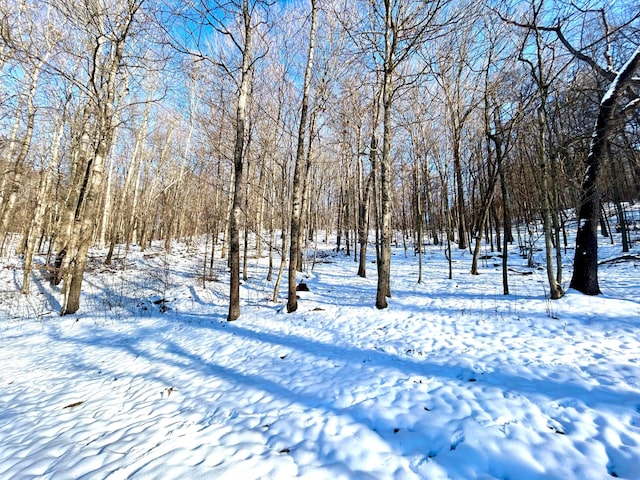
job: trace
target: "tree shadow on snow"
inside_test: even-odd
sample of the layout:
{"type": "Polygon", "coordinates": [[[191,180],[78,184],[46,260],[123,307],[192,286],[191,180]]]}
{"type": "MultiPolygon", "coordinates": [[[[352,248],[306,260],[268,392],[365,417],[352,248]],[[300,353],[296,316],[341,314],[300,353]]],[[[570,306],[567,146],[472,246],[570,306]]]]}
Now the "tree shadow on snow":
{"type": "MultiPolygon", "coordinates": [[[[435,380],[460,392],[480,393],[487,388],[497,389],[506,398],[515,394],[548,402],[575,399],[592,408],[606,409],[633,408],[640,404],[640,396],[635,392],[618,390],[604,386],[590,387],[549,378],[536,378],[513,375],[496,370],[480,375],[467,366],[454,363],[449,359],[439,362],[427,354],[419,359],[376,350],[369,350],[323,342],[289,334],[276,334],[252,330],[249,326],[226,322],[222,316],[182,314],[181,318],[191,324],[193,336],[215,342],[211,349],[199,348],[202,353],[192,352],[172,338],[174,323],[166,322],[159,326],[141,327],[134,336],[102,329],[74,338],[63,337],[58,330],[50,333],[50,340],[123,351],[133,358],[143,358],[155,366],[153,378],[170,386],[180,381],[179,376],[215,379],[253,391],[263,391],[265,403],[272,398],[295,404],[307,411],[347,418],[349,423],[356,423],[375,433],[400,456],[422,456],[425,461],[438,461],[439,454],[455,456],[458,445],[465,441],[454,424],[462,425],[464,418],[453,418],[451,422],[440,422],[439,427],[416,420],[403,420],[391,417],[383,408],[385,402],[378,403],[380,392],[370,382],[371,378],[384,379],[390,372],[407,380],[407,387],[391,386],[396,393],[408,392],[417,409],[428,411],[424,402],[438,391],[414,390],[408,378],[415,376],[425,379],[426,383],[435,380]],[[216,347],[227,342],[229,335],[248,341],[265,355],[248,360],[255,363],[239,368],[223,364],[227,355],[216,356],[216,347]],[[297,368],[295,363],[282,363],[283,376],[270,372],[272,378],[260,373],[261,362],[274,361],[273,346],[281,347],[293,357],[302,354],[301,361],[318,361],[319,367],[315,370],[312,363],[305,363],[306,383],[292,382],[297,368]],[[366,401],[344,405],[341,399],[333,396],[331,386],[338,376],[350,380],[350,388],[367,392],[366,401]],[[161,349],[151,350],[143,345],[151,339],[157,339],[161,349]],[[168,378],[162,377],[162,365],[166,366],[168,378]],[[326,367],[333,362],[338,370],[326,367]],[[429,429],[422,429],[421,425],[430,425],[429,429]]],[[[465,445],[465,454],[499,462],[499,453],[482,452],[474,441],[465,445]]],[[[211,407],[205,397],[190,400],[206,413],[211,407]]],[[[74,363],[74,367],[80,369],[92,368],[85,362],[74,363]]],[[[522,464],[522,478],[528,478],[527,465],[522,464]]],[[[114,375],[122,375],[115,365],[110,367],[114,375]]],[[[179,389],[187,394],[190,385],[180,385],[179,389]]],[[[458,397],[455,402],[465,402],[467,397],[458,397]]],[[[530,475],[539,475],[538,471],[531,470],[530,475]]],[[[439,415],[436,410],[427,414],[439,415]]],[[[139,372],[128,372],[133,377],[139,372]]]]}

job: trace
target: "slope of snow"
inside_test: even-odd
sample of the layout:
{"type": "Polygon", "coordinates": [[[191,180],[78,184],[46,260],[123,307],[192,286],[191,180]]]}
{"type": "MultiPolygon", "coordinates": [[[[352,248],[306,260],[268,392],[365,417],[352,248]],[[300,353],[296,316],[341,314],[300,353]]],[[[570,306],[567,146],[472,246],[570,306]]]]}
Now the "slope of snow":
{"type": "MultiPolygon", "coordinates": [[[[481,263],[481,275],[471,277],[469,252],[454,252],[454,280],[447,279],[446,257],[440,247],[427,247],[422,284],[417,284],[417,259],[394,250],[391,306],[382,312],[375,309],[375,264],[369,262],[369,279],[357,278],[354,259],[324,251],[321,262],[303,276],[311,292],[300,292],[299,312],[286,315],[281,304],[270,303],[273,284],[266,281],[266,261],[250,260],[250,279],[242,286],[242,316],[236,323],[225,322],[227,278],[223,261],[217,260],[216,281],[201,285],[202,251],[176,243],[169,254],[133,251],[126,270],[100,266],[105,252],[95,252],[80,314],[59,318],[59,291],[49,286],[42,272],[36,273],[30,297],[17,294],[22,274],[18,260],[4,258],[0,275],[0,380],[0,479],[52,478],[381,479],[640,479],[640,259],[606,263],[599,269],[604,296],[589,297],[570,291],[558,302],[546,299],[546,273],[511,253],[510,296],[502,295],[500,260],[495,254],[481,263]]],[[[602,258],[615,257],[620,247],[603,248],[602,258]]]]}

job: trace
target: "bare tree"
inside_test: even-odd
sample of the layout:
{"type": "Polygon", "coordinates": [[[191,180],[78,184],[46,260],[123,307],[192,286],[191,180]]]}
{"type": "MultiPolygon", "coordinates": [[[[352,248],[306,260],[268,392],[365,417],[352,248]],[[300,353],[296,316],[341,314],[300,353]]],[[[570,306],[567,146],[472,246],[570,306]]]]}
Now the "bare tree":
{"type": "MultiPolygon", "coordinates": [[[[601,165],[607,159],[609,138],[615,117],[621,113],[618,103],[624,95],[627,88],[639,79],[634,79],[634,74],[640,65],[640,46],[631,55],[625,64],[617,71],[609,88],[603,97],[600,104],[597,119],[594,126],[589,153],[587,159],[587,168],[581,188],[580,205],[578,211],[578,230],[576,238],[576,248],[574,258],[574,269],[570,287],[588,295],[595,295],[601,293],[598,280],[597,227],[600,214],[600,200],[597,185],[601,165]]],[[[636,96],[625,103],[621,108],[623,114],[640,107],[640,96],[636,96]]]]}
{"type": "Polygon", "coordinates": [[[547,48],[542,30],[537,28],[538,20],[543,14],[544,0],[537,1],[533,0],[530,5],[532,19],[530,23],[533,27],[527,29],[524,37],[519,56],[519,60],[527,65],[536,89],[536,121],[535,142],[536,162],[539,166],[539,170],[541,211],[545,244],[545,259],[551,299],[561,298],[563,294],[561,283],[561,261],[557,265],[557,274],[553,269],[553,226],[556,222],[552,218],[559,214],[552,210],[552,201],[553,183],[556,177],[550,153],[548,137],[549,128],[548,117],[548,103],[552,84],[556,76],[553,49],[547,48]],[[528,53],[532,51],[534,59],[530,59],[528,53]],[[532,44],[528,43],[532,36],[532,44]]]}
{"type": "Polygon", "coordinates": [[[38,27],[39,16],[46,17],[50,8],[39,13],[35,7],[23,1],[12,7],[4,6],[0,9],[0,73],[7,60],[18,66],[13,83],[15,90],[13,94],[17,98],[10,133],[6,141],[6,146],[3,152],[3,160],[0,165],[3,170],[0,182],[0,242],[2,242],[9,229],[10,221],[15,215],[16,204],[23,195],[22,189],[25,183],[25,173],[29,171],[28,159],[32,143],[37,114],[36,96],[39,92],[39,84],[45,72],[46,64],[53,51],[55,43],[59,40],[58,32],[38,27]]]}
{"type": "MultiPolygon", "coordinates": [[[[499,179],[504,179],[504,163],[512,144],[513,132],[517,123],[522,117],[522,98],[516,98],[514,84],[518,81],[514,76],[514,58],[508,46],[500,42],[505,30],[487,24],[491,19],[485,18],[483,24],[486,39],[482,47],[485,58],[483,69],[484,77],[483,95],[484,99],[484,106],[483,110],[486,151],[484,162],[486,169],[486,177],[485,184],[480,186],[482,193],[473,231],[474,245],[471,273],[476,276],[479,272],[478,266],[481,244],[491,208],[494,203],[494,196],[499,179]]],[[[508,290],[506,275],[506,260],[503,265],[503,283],[505,290],[508,290]]],[[[502,207],[506,213],[509,207],[503,202],[502,207]]],[[[502,258],[507,258],[508,253],[505,247],[502,258]]],[[[505,239],[509,236],[505,231],[505,239]]],[[[504,189],[507,186],[502,181],[504,189]]]]}
{"type": "Polygon", "coordinates": [[[29,72],[29,80],[26,85],[26,92],[21,97],[20,103],[23,104],[26,111],[26,123],[24,130],[20,132],[20,120],[22,116],[22,105],[17,110],[17,117],[9,139],[8,160],[11,166],[9,171],[3,173],[3,195],[0,199],[0,239],[4,238],[17,201],[25,168],[25,163],[31,144],[35,121],[36,111],[34,100],[37,90],[38,80],[46,59],[37,62],[29,72]]]}
{"type": "Polygon", "coordinates": [[[28,228],[25,234],[24,269],[23,276],[23,280],[21,292],[28,295],[30,287],[30,276],[33,266],[33,262],[36,251],[36,244],[42,233],[45,216],[47,210],[51,204],[51,189],[53,181],[54,169],[59,167],[62,141],[65,117],[70,99],[70,95],[65,95],[60,113],[55,122],[54,130],[51,143],[51,152],[43,166],[36,196],[36,205],[28,228]]]}
{"type": "Polygon", "coordinates": [[[74,157],[78,163],[74,167],[77,182],[70,185],[75,191],[72,202],[68,204],[65,229],[69,233],[61,237],[59,252],[61,273],[65,280],[63,291],[64,297],[61,314],[73,314],[79,309],[81,289],[88,251],[92,241],[101,198],[106,159],[112,146],[117,123],[117,111],[124,92],[121,88],[129,43],[134,35],[137,18],[145,0],[129,0],[105,9],[93,2],[81,2],[69,1],[56,6],[59,17],[65,22],[64,26],[77,34],[81,41],[80,46],[84,48],[88,67],[83,77],[65,71],[65,65],[51,63],[49,67],[70,79],[83,94],[82,118],[74,157]]]}
{"type": "Polygon", "coordinates": [[[399,90],[408,82],[412,81],[410,73],[401,72],[400,68],[410,60],[414,54],[428,38],[440,33],[442,26],[448,22],[439,18],[447,2],[443,1],[432,1],[415,3],[404,0],[384,0],[381,6],[378,1],[371,0],[371,15],[377,23],[372,27],[380,29],[374,34],[373,45],[379,60],[381,71],[381,85],[383,136],[380,163],[380,252],[377,264],[378,276],[375,306],[379,309],[387,308],[387,298],[391,296],[390,280],[392,229],[392,160],[391,156],[392,134],[392,117],[394,98],[399,90]]]}
{"type": "Polygon", "coordinates": [[[261,52],[257,50],[262,28],[267,24],[268,12],[272,2],[261,0],[206,1],[200,0],[180,10],[179,15],[184,21],[182,30],[174,33],[174,46],[180,51],[197,60],[204,60],[223,71],[232,78],[236,86],[234,142],[232,160],[233,169],[231,178],[229,218],[229,252],[230,284],[228,321],[233,321],[240,317],[240,232],[244,202],[246,150],[248,129],[247,116],[255,63],[265,55],[267,49],[261,52]]]}
{"type": "Polygon", "coordinates": [[[482,84],[479,76],[481,70],[473,56],[478,54],[472,50],[476,40],[477,32],[472,24],[458,26],[441,46],[440,50],[436,54],[434,77],[438,83],[444,95],[444,104],[447,115],[447,128],[449,132],[451,153],[453,160],[453,170],[456,196],[455,209],[458,239],[458,248],[462,250],[468,248],[464,171],[464,135],[471,116],[478,106],[482,97],[478,87],[482,84]]]}
{"type": "Polygon", "coordinates": [[[298,266],[298,258],[300,254],[302,239],[301,223],[302,213],[303,193],[305,189],[305,182],[308,177],[309,164],[305,160],[305,142],[307,127],[307,118],[309,107],[309,95],[314,56],[317,15],[316,0],[311,0],[309,41],[307,61],[304,75],[302,97],[293,180],[292,203],[290,234],[291,238],[290,243],[287,312],[291,313],[297,310],[296,279],[296,274],[298,266]]]}
{"type": "Polygon", "coordinates": [[[240,315],[240,273],[239,269],[240,259],[239,230],[238,226],[243,202],[243,187],[244,147],[246,131],[246,117],[247,101],[250,89],[251,73],[253,66],[252,34],[255,26],[248,0],[242,0],[241,11],[244,42],[235,42],[241,51],[242,59],[236,113],[236,132],[233,156],[233,199],[229,222],[229,237],[230,267],[231,271],[228,321],[236,320],[240,315]]]}
{"type": "Polygon", "coordinates": [[[597,263],[597,228],[601,214],[600,199],[597,183],[602,162],[606,160],[609,148],[609,137],[613,129],[616,117],[624,118],[628,114],[640,107],[640,96],[637,91],[640,81],[634,74],[640,61],[640,48],[636,45],[625,64],[619,69],[615,69],[613,52],[614,48],[614,37],[619,36],[628,45],[628,37],[623,34],[626,28],[632,25],[640,19],[640,13],[636,9],[614,28],[609,25],[605,9],[589,10],[582,10],[572,6],[575,10],[565,19],[560,19],[550,26],[536,20],[526,23],[510,22],[536,33],[536,38],[540,38],[540,32],[552,32],[566,49],[574,58],[587,64],[603,79],[609,81],[610,85],[601,100],[592,134],[590,147],[586,162],[586,171],[582,182],[578,213],[578,227],[573,274],[570,287],[589,295],[600,294],[597,263]],[[575,17],[577,12],[580,22],[587,23],[587,16],[593,16],[597,19],[602,33],[599,37],[592,34],[589,38],[598,37],[583,47],[576,47],[566,33],[566,22],[575,17]],[[607,65],[603,66],[587,52],[598,47],[607,65]]]}

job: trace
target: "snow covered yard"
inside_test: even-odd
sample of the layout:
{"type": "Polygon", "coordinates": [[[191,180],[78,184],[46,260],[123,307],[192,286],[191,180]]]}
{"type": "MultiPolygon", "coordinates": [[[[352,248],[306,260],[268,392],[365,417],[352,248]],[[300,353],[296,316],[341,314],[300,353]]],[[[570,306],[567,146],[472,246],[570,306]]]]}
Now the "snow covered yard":
{"type": "Polygon", "coordinates": [[[250,260],[251,276],[243,287],[243,312],[238,322],[226,323],[226,273],[220,263],[217,282],[202,283],[198,277],[203,255],[176,243],[170,255],[132,252],[127,270],[101,267],[98,256],[88,276],[80,314],[58,317],[59,295],[38,272],[29,298],[17,293],[21,277],[18,259],[3,260],[0,276],[0,479],[52,478],[371,479],[640,479],[640,261],[632,259],[601,266],[602,297],[587,297],[570,291],[558,302],[545,299],[545,271],[527,268],[514,253],[509,262],[517,272],[510,275],[511,296],[503,296],[498,258],[485,260],[479,276],[470,276],[470,254],[455,251],[454,280],[447,280],[445,255],[439,247],[427,248],[423,284],[417,284],[417,260],[400,249],[394,251],[390,309],[375,310],[375,264],[369,263],[369,279],[356,277],[357,264],[343,255],[326,257],[304,278],[311,292],[300,292],[300,310],[288,316],[279,304],[268,302],[273,285],[265,281],[265,262],[250,260]]]}

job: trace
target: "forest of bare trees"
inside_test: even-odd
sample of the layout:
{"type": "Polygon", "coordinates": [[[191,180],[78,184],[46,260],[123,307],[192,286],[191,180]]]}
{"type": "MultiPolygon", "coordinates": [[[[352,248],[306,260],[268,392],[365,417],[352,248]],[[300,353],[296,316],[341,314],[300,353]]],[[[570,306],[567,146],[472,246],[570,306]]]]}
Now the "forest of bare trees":
{"type": "Polygon", "coordinates": [[[105,260],[126,268],[127,253],[133,244],[143,249],[153,242],[206,236],[210,255],[223,255],[230,271],[229,321],[240,317],[240,289],[250,250],[269,257],[275,301],[283,278],[288,278],[288,312],[296,311],[296,273],[303,267],[305,246],[328,241],[324,231],[336,234],[334,248],[354,257],[354,275],[367,276],[367,245],[375,247],[378,288],[370,303],[384,309],[392,293],[392,244],[402,245],[416,259],[418,283],[430,270],[421,262],[424,244],[470,250],[469,274],[477,274],[481,244],[503,253],[503,290],[508,293],[508,245],[518,242],[524,255],[532,254],[534,237],[544,246],[550,298],[563,296],[562,251],[576,247],[571,287],[587,294],[598,294],[597,247],[615,227],[621,231],[623,253],[630,248],[628,204],[640,198],[640,9],[634,0],[613,3],[536,0],[513,2],[434,0],[309,0],[302,2],[258,0],[122,0],[0,0],[0,255],[9,255],[15,243],[24,260],[23,293],[28,294],[33,268],[46,268],[62,294],[62,315],[80,310],[82,284],[90,247],[109,249],[105,260]],[[566,225],[577,221],[577,238],[567,237],[566,225]],[[606,208],[616,216],[616,225],[607,225],[606,208]]]}

